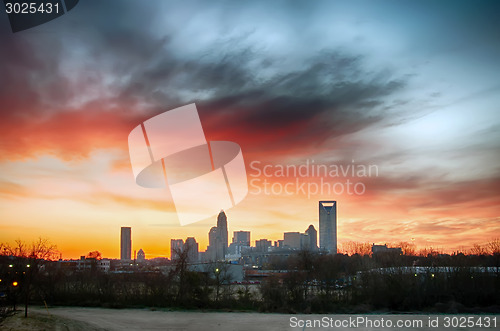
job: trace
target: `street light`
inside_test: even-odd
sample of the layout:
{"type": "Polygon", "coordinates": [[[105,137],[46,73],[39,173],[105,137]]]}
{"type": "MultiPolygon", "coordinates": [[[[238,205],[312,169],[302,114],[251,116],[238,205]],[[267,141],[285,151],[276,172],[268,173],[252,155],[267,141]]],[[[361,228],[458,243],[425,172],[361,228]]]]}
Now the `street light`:
{"type": "Polygon", "coordinates": [[[30,266],[30,264],[27,264],[26,267],[29,268],[30,266]]]}
{"type": "Polygon", "coordinates": [[[14,266],[11,264],[8,266],[11,268],[14,266]]]}
{"type": "Polygon", "coordinates": [[[18,282],[16,281],[15,281],[11,284],[15,287],[19,286],[18,285],[18,282]]]}

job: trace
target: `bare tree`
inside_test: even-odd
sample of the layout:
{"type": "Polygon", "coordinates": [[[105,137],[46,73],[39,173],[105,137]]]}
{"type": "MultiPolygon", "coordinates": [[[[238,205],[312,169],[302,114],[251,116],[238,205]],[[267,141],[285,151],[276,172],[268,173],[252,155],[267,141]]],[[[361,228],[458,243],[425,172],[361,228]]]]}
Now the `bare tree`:
{"type": "Polygon", "coordinates": [[[223,296],[226,300],[231,294],[231,288],[229,285],[232,280],[232,275],[230,271],[230,264],[222,261],[217,261],[209,264],[210,266],[210,271],[213,276],[215,288],[215,301],[218,303],[221,297],[221,289],[223,289],[223,296]],[[228,285],[224,287],[223,285],[228,285]]]}
{"type": "Polygon", "coordinates": [[[490,254],[495,255],[500,254],[500,238],[496,238],[492,240],[487,244],[487,248],[490,254]]]}
{"type": "Polygon", "coordinates": [[[479,244],[475,243],[471,249],[470,250],[470,254],[473,255],[485,255],[487,254],[487,250],[479,244]]]}
{"type": "Polygon", "coordinates": [[[427,247],[420,249],[418,255],[422,257],[435,257],[442,253],[441,250],[431,247],[427,247]]]}
{"type": "Polygon", "coordinates": [[[189,246],[185,245],[184,249],[178,248],[174,248],[174,253],[175,259],[173,260],[175,268],[174,272],[178,277],[178,284],[179,284],[177,293],[176,298],[177,302],[183,302],[186,294],[186,278],[187,268],[188,262],[189,246]]]}
{"type": "Polygon", "coordinates": [[[1,254],[16,257],[17,259],[16,268],[21,268],[23,271],[24,278],[21,286],[25,296],[25,317],[28,317],[28,311],[29,299],[32,292],[36,287],[40,270],[46,261],[56,258],[58,254],[56,245],[52,244],[48,239],[40,238],[28,244],[20,240],[16,240],[14,245],[10,245],[5,243],[0,245],[1,249],[1,254]]]}
{"type": "Polygon", "coordinates": [[[356,255],[354,254],[363,255],[371,255],[371,244],[367,242],[364,243],[352,241],[350,241],[342,244],[339,250],[339,253],[343,253],[349,255],[356,255]]]}
{"type": "Polygon", "coordinates": [[[86,258],[90,259],[101,260],[102,256],[102,254],[100,252],[96,250],[97,251],[92,251],[87,254],[86,258]]]}
{"type": "Polygon", "coordinates": [[[397,244],[390,247],[397,247],[401,248],[403,255],[410,256],[415,256],[416,254],[416,247],[414,243],[404,242],[400,242],[397,244]]]}

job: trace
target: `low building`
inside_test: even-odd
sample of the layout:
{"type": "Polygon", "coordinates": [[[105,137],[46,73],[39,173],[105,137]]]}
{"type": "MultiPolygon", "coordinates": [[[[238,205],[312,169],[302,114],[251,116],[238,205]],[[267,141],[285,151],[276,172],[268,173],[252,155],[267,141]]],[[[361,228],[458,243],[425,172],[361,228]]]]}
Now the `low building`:
{"type": "Polygon", "coordinates": [[[402,248],[398,247],[390,248],[392,247],[387,247],[387,245],[386,244],[382,245],[377,245],[373,244],[372,247],[372,253],[374,254],[387,253],[391,253],[401,255],[402,253],[402,248]]]}
{"type": "Polygon", "coordinates": [[[137,260],[138,262],[142,262],[145,261],[146,257],[145,258],[145,253],[142,248],[138,251],[137,256],[137,260]]]}
{"type": "Polygon", "coordinates": [[[256,240],[256,251],[261,252],[267,252],[271,246],[272,244],[273,243],[269,240],[265,239],[259,239],[261,240],[256,240]]]}

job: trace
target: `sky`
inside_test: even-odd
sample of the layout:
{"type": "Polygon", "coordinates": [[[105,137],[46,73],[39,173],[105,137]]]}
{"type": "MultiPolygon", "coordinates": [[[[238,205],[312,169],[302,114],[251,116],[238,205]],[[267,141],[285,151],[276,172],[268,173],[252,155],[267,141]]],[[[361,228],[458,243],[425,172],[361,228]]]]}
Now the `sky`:
{"type": "Polygon", "coordinates": [[[83,1],[62,17],[28,30],[12,33],[6,14],[0,14],[0,242],[31,241],[43,236],[56,244],[63,258],[75,258],[98,249],[104,257],[119,258],[120,226],[132,226],[132,250],[144,249],[147,257],[170,257],[170,238],[196,237],[202,251],[207,247],[209,229],[216,224],[216,216],[181,227],[168,190],[143,188],[135,183],[126,141],[131,130],[142,122],[165,111],[195,102],[207,140],[235,141],[242,149],[250,191],[243,201],[227,211],[229,235],[238,230],[251,230],[251,239],[283,240],[283,232],[304,232],[311,223],[318,229],[318,200],[337,200],[339,243],[353,241],[383,244],[405,241],[450,252],[500,237],[500,40],[499,3],[494,1],[184,1],[83,1]],[[329,170],[313,175],[314,166],[329,170]]]}

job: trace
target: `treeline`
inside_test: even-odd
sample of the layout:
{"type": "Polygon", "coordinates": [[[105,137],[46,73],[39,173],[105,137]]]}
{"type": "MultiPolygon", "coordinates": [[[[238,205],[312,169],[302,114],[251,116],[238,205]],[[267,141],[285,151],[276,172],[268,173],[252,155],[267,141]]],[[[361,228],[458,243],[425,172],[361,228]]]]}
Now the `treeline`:
{"type": "Polygon", "coordinates": [[[185,249],[178,253],[178,258],[169,265],[157,270],[143,270],[131,268],[117,272],[104,272],[100,270],[97,259],[93,259],[91,268],[79,271],[72,267],[64,267],[60,262],[37,259],[34,254],[10,255],[0,255],[0,306],[12,306],[29,304],[96,306],[116,308],[133,307],[167,307],[197,309],[217,309],[221,308],[242,309],[257,309],[250,293],[249,285],[233,285],[228,264],[217,262],[206,264],[202,271],[190,271],[188,260],[189,251],[185,249]]]}
{"type": "Polygon", "coordinates": [[[500,312],[500,254],[490,255],[468,255],[460,254],[450,255],[430,254],[426,257],[401,255],[392,253],[383,253],[370,255],[315,255],[308,252],[302,252],[289,259],[289,272],[280,277],[276,276],[270,278],[261,285],[262,296],[261,305],[263,310],[277,312],[312,312],[316,313],[339,312],[404,311],[462,312],[500,312]]]}
{"type": "Polygon", "coordinates": [[[40,278],[39,291],[49,304],[56,305],[100,306],[116,308],[131,307],[172,307],[195,308],[219,308],[218,302],[227,302],[227,292],[221,281],[207,273],[196,272],[185,269],[180,269],[178,265],[168,272],[137,271],[132,273],[104,273],[96,269],[77,272],[68,274],[60,269],[55,265],[51,265],[44,276],[40,278]]]}
{"type": "MultiPolygon", "coordinates": [[[[426,247],[418,249],[416,245],[412,242],[401,241],[399,242],[390,242],[384,244],[389,248],[400,248],[404,255],[413,256],[421,256],[426,257],[430,255],[445,255],[444,249],[432,247],[426,247]]],[[[455,255],[461,254],[468,255],[491,255],[500,254],[500,238],[497,238],[483,244],[475,243],[469,248],[462,247],[453,253],[455,255]]],[[[340,244],[338,248],[339,253],[350,255],[372,255],[372,243],[366,242],[347,241],[340,244]]]]}

